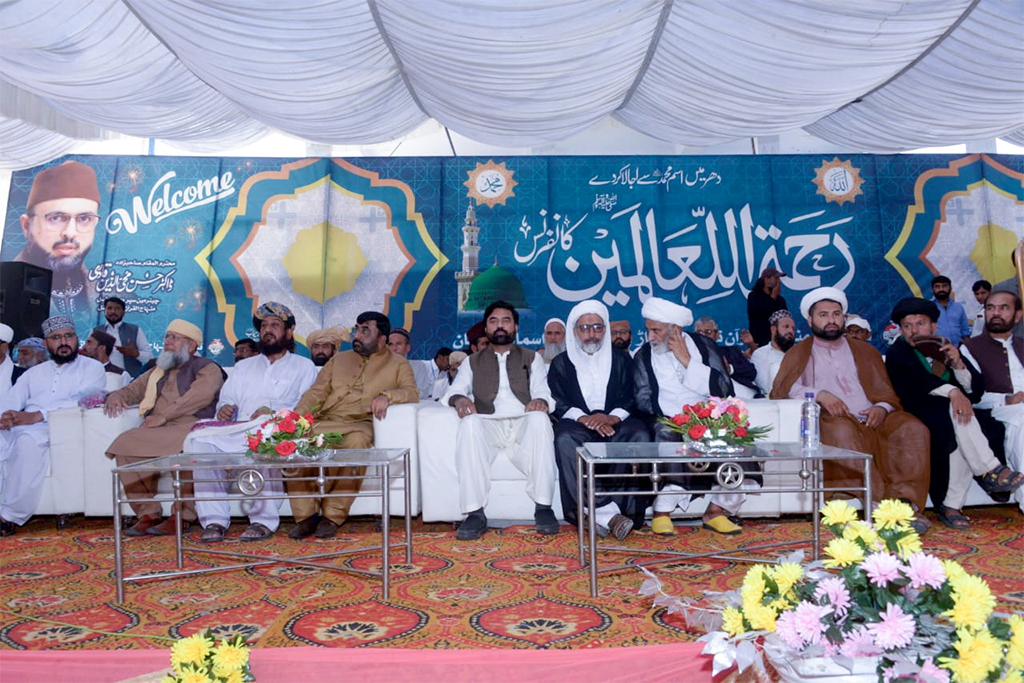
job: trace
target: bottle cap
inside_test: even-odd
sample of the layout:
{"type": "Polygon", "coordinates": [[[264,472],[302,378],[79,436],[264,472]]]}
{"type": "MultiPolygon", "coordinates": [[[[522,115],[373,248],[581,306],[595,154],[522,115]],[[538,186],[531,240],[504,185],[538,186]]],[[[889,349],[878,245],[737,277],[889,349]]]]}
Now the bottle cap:
{"type": "Polygon", "coordinates": [[[815,396],[814,392],[813,392],[807,391],[809,392],[805,392],[805,398],[808,399],[813,399],[815,396]]]}

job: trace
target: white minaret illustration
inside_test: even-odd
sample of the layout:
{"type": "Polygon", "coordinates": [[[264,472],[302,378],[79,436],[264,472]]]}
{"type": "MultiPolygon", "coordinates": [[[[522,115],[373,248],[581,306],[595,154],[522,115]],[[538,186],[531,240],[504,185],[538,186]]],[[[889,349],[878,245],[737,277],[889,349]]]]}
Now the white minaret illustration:
{"type": "Polygon", "coordinates": [[[462,312],[469,296],[471,284],[478,274],[479,258],[480,247],[478,243],[479,228],[471,200],[467,209],[462,230],[464,237],[461,249],[463,255],[461,269],[456,273],[455,278],[458,284],[458,310],[462,312]]]}

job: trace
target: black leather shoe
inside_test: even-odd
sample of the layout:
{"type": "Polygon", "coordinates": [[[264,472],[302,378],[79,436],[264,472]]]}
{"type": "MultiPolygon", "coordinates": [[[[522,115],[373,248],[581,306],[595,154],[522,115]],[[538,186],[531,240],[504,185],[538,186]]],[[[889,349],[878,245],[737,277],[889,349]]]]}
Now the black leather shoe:
{"type": "Polygon", "coordinates": [[[321,519],[319,514],[315,514],[298,523],[288,534],[289,538],[296,540],[300,540],[308,537],[314,534],[321,519]]]}
{"type": "Polygon", "coordinates": [[[535,511],[535,524],[537,532],[543,535],[553,535],[559,533],[560,526],[550,506],[545,506],[537,505],[535,511]]]}
{"type": "Polygon", "coordinates": [[[326,539],[334,537],[339,529],[339,525],[326,517],[322,517],[316,528],[315,533],[316,538],[322,539],[326,539]]]}
{"type": "Polygon", "coordinates": [[[471,512],[459,527],[456,535],[457,539],[465,541],[479,539],[487,530],[487,519],[482,508],[475,511],[471,512]]]}
{"type": "Polygon", "coordinates": [[[14,535],[17,529],[17,525],[12,522],[4,520],[0,520],[0,537],[4,537],[14,535]]]}

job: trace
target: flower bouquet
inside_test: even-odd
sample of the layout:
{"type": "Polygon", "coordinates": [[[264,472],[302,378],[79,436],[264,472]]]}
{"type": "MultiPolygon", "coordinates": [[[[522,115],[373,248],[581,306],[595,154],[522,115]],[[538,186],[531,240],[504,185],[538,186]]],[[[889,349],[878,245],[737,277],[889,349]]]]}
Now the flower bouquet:
{"type": "Polygon", "coordinates": [[[216,643],[211,631],[207,630],[205,634],[198,634],[176,641],[172,647],[170,657],[172,672],[161,678],[161,683],[241,683],[255,680],[249,666],[249,649],[241,635],[216,643]]]}
{"type": "Polygon", "coordinates": [[[763,654],[767,654],[783,680],[820,680],[829,673],[843,680],[867,680],[970,683],[986,681],[1020,681],[1024,664],[1024,619],[1015,614],[1006,619],[993,616],[995,600],[985,580],[967,573],[958,563],[923,553],[919,538],[909,525],[915,514],[909,504],[885,499],[873,512],[874,524],[858,520],[856,511],[845,501],[832,501],[822,509],[822,520],[835,536],[823,550],[828,559],[803,565],[800,551],[772,565],[756,564],[747,572],[740,590],[707,593],[705,602],[667,596],[657,578],[650,571],[640,593],[657,595],[655,604],[667,606],[670,612],[683,612],[689,624],[702,626],[710,632],[699,640],[707,643],[702,653],[714,656],[714,674],[733,666],[764,671],[763,654]]]}
{"type": "Polygon", "coordinates": [[[254,459],[268,461],[314,460],[321,459],[333,449],[340,447],[344,436],[336,432],[323,433],[313,436],[312,431],[315,422],[312,413],[302,416],[291,410],[283,409],[274,413],[260,425],[256,433],[246,433],[248,447],[247,454],[254,459]]]}
{"type": "Polygon", "coordinates": [[[771,426],[750,427],[749,413],[743,401],[736,398],[726,398],[710,397],[707,401],[683,406],[681,412],[669,418],[665,417],[659,418],[659,422],[667,426],[673,431],[682,435],[688,442],[689,448],[701,453],[737,453],[769,433],[771,426]]]}

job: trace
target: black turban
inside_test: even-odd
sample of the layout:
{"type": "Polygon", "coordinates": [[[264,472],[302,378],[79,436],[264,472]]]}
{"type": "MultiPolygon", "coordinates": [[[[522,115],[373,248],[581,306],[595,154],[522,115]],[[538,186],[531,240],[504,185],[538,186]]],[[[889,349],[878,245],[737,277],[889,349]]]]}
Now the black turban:
{"type": "Polygon", "coordinates": [[[908,297],[899,301],[894,308],[891,314],[891,320],[899,325],[906,315],[927,315],[933,323],[938,321],[940,314],[937,304],[932,301],[917,297],[908,297]]]}

